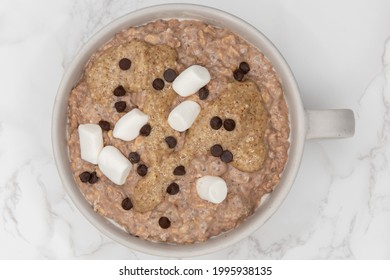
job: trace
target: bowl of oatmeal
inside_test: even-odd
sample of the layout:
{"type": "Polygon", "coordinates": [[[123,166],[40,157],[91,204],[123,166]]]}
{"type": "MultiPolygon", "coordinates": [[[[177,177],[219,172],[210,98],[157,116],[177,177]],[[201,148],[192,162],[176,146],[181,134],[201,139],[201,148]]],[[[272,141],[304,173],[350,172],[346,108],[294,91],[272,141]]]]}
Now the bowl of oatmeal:
{"type": "Polygon", "coordinates": [[[171,4],[151,7],[133,12],[120,18],[103,28],[85,44],[66,71],[58,91],[54,106],[52,128],[53,149],[58,170],[65,189],[77,207],[95,227],[112,239],[132,249],[149,254],[172,257],[187,257],[211,253],[227,247],[248,236],[265,223],[279,207],[289,192],[299,167],[306,133],[305,115],[297,85],[288,65],[272,43],[259,31],[241,19],[219,10],[202,6],[182,4],[171,4]]]}

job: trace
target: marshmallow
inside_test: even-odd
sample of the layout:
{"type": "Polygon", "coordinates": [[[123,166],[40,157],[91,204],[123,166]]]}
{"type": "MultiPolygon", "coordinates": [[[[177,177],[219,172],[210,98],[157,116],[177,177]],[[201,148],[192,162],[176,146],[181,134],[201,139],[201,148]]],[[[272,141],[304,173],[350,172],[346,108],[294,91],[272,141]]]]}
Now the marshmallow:
{"type": "Polygon", "coordinates": [[[217,176],[210,176],[208,175],[198,179],[196,182],[196,186],[198,194],[201,198],[210,202],[215,203],[220,203],[226,198],[227,194],[227,185],[225,181],[221,178],[217,176]]]}
{"type": "Polygon", "coordinates": [[[98,158],[99,154],[103,147],[103,139],[102,130],[100,126],[96,124],[79,124],[78,128],[80,147],[81,157],[82,159],[91,163],[96,164],[98,163],[98,158]]]}
{"type": "Polygon", "coordinates": [[[198,65],[192,65],[186,69],[173,81],[172,86],[175,92],[184,97],[188,96],[195,93],[209,82],[211,78],[210,74],[206,68],[202,66],[198,65]]]}
{"type": "Polygon", "coordinates": [[[195,102],[190,100],[186,100],[181,103],[174,108],[170,113],[168,117],[168,122],[171,127],[175,130],[181,132],[185,131],[186,130],[191,127],[191,126],[197,117],[201,109],[199,105],[195,102]]]}
{"type": "Polygon", "coordinates": [[[123,185],[132,168],[132,164],[130,162],[118,149],[113,146],[105,146],[101,151],[99,155],[98,162],[98,166],[102,173],[109,179],[114,183],[118,185],[123,185]]]}
{"type": "Polygon", "coordinates": [[[136,138],[139,134],[140,129],[148,122],[149,118],[146,114],[139,110],[140,109],[135,108],[120,118],[115,125],[113,132],[113,136],[122,140],[126,141],[130,141],[136,138]]]}

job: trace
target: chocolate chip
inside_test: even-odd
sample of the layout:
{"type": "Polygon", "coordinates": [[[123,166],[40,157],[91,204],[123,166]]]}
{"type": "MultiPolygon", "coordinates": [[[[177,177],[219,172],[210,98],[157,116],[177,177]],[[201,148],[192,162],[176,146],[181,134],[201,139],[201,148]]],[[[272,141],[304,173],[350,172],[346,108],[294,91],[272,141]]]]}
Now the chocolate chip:
{"type": "Polygon", "coordinates": [[[99,122],[99,126],[103,129],[101,130],[108,131],[109,131],[111,126],[110,127],[110,123],[106,121],[102,120],[100,121],[99,122]]]}
{"type": "Polygon", "coordinates": [[[126,108],[126,102],[124,101],[119,101],[115,103],[114,106],[117,111],[117,112],[121,113],[119,112],[124,112],[126,108]]]}
{"type": "Polygon", "coordinates": [[[205,86],[201,88],[198,92],[199,98],[200,100],[204,100],[207,99],[208,95],[209,95],[209,91],[207,87],[205,86]]]}
{"type": "Polygon", "coordinates": [[[121,205],[124,210],[129,210],[133,208],[133,205],[131,199],[128,197],[127,197],[122,201],[121,205]]]}
{"type": "Polygon", "coordinates": [[[177,141],[175,137],[171,136],[169,136],[165,138],[165,142],[167,143],[168,147],[172,149],[173,147],[174,149],[177,144],[177,141]]]}
{"type": "Polygon", "coordinates": [[[168,194],[173,195],[177,194],[178,193],[180,189],[178,184],[176,183],[171,183],[167,188],[167,190],[166,190],[168,194]]]}
{"type": "Polygon", "coordinates": [[[244,72],[242,70],[238,69],[236,69],[233,73],[233,75],[234,79],[238,81],[242,81],[244,77],[244,72]]]}
{"type": "Polygon", "coordinates": [[[91,176],[91,173],[87,171],[83,172],[79,175],[79,177],[81,181],[81,182],[85,183],[88,182],[91,176]]]}
{"type": "Polygon", "coordinates": [[[224,150],[226,151],[223,151],[220,157],[220,158],[223,162],[228,163],[232,161],[233,159],[233,154],[228,150],[224,150]]]}
{"type": "Polygon", "coordinates": [[[164,79],[168,82],[173,82],[177,76],[177,75],[176,71],[170,68],[166,70],[165,70],[163,75],[164,79]]]}
{"type": "Polygon", "coordinates": [[[186,174],[185,167],[182,165],[180,165],[176,167],[173,172],[174,175],[180,175],[178,176],[184,175],[186,174]]]}
{"type": "Polygon", "coordinates": [[[116,87],[113,92],[115,96],[124,96],[126,93],[126,91],[123,86],[119,85],[121,86],[116,87]]]}
{"type": "Polygon", "coordinates": [[[170,220],[166,217],[161,217],[159,220],[159,224],[161,228],[165,229],[169,228],[171,224],[170,220]]]}
{"type": "Polygon", "coordinates": [[[149,136],[151,132],[151,128],[150,124],[145,124],[140,130],[140,135],[145,136],[149,136]]]}
{"type": "Polygon", "coordinates": [[[91,185],[92,184],[96,183],[99,179],[99,178],[96,173],[97,172],[92,172],[90,175],[90,177],[88,181],[91,185]]]}
{"type": "Polygon", "coordinates": [[[130,59],[126,58],[122,58],[119,62],[119,66],[121,70],[126,70],[130,69],[131,65],[132,64],[130,59]]]}
{"type": "Polygon", "coordinates": [[[221,128],[222,124],[222,119],[216,116],[215,116],[211,118],[210,123],[211,128],[214,128],[212,129],[217,130],[221,128]]]}
{"type": "Polygon", "coordinates": [[[161,90],[163,89],[165,84],[163,80],[159,78],[156,78],[153,82],[152,84],[153,88],[157,90],[161,90]]]}
{"type": "Polygon", "coordinates": [[[250,71],[250,67],[248,63],[244,61],[245,62],[241,62],[239,65],[239,69],[245,74],[246,74],[250,71]]]}
{"type": "Polygon", "coordinates": [[[148,171],[148,167],[146,165],[142,164],[140,164],[137,168],[137,172],[139,175],[143,177],[146,176],[146,175],[148,171]]]}
{"type": "Polygon", "coordinates": [[[223,125],[225,129],[225,130],[230,131],[234,130],[236,125],[234,120],[230,119],[225,119],[223,123],[223,125]]]}
{"type": "Polygon", "coordinates": [[[138,163],[140,160],[140,155],[136,152],[130,152],[128,158],[131,163],[134,164],[138,163]]]}
{"type": "Polygon", "coordinates": [[[210,148],[210,150],[211,154],[215,157],[220,157],[222,155],[223,151],[223,149],[221,145],[217,144],[216,144],[214,145],[210,148]]]}

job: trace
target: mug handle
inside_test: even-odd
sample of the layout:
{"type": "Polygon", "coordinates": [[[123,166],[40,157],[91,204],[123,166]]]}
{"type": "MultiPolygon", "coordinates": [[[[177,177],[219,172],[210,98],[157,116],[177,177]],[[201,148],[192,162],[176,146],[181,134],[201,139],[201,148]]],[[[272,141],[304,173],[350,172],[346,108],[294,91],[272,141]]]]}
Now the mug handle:
{"type": "Polygon", "coordinates": [[[349,109],[329,109],[325,110],[305,110],[306,120],[306,139],[322,139],[339,138],[343,138],[352,137],[355,132],[355,119],[353,111],[349,109]]]}

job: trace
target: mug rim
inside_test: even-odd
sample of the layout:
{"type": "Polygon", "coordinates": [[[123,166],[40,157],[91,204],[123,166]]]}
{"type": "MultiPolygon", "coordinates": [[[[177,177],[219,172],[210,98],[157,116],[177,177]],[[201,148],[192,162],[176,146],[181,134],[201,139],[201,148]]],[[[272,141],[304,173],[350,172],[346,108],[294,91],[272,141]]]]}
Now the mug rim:
{"type": "Polygon", "coordinates": [[[105,235],[128,248],[144,253],[156,256],[169,257],[191,257],[209,254],[226,248],[247,237],[262,226],[276,211],[281,205],[288,194],[294,182],[302,158],[306,129],[304,110],[297,83],[289,66],[279,51],[267,37],[257,29],[239,17],[218,9],[202,5],[188,4],[162,4],[148,7],[130,12],[112,21],[94,34],[81,48],[65,71],[57,92],[53,107],[52,122],[52,145],[55,163],[63,185],[75,206],[92,225],[105,235]],[[229,29],[258,49],[270,60],[281,80],[289,112],[290,130],[290,145],[288,159],[279,182],[273,191],[257,209],[254,213],[236,228],[212,238],[204,242],[191,244],[179,244],[159,243],[134,237],[113,224],[110,220],[93,211],[92,207],[83,196],[75,182],[70,167],[68,151],[66,130],[67,116],[67,101],[71,90],[78,82],[82,75],[86,62],[94,52],[117,33],[127,27],[143,24],[161,18],[168,18],[170,14],[171,18],[192,19],[200,19],[229,29]],[[181,13],[181,17],[172,16],[181,13]],[[143,22],[136,25],[135,22],[143,22]]]}

